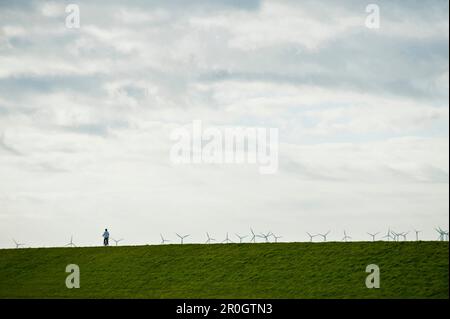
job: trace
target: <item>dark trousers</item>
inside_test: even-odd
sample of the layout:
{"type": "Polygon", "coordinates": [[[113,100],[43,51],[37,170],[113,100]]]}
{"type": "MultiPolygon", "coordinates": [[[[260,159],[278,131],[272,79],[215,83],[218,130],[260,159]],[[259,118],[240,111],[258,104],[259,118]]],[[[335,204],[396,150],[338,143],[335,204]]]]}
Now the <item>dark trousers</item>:
{"type": "Polygon", "coordinates": [[[109,238],[104,238],[104,246],[108,246],[109,244],[109,238]]]}

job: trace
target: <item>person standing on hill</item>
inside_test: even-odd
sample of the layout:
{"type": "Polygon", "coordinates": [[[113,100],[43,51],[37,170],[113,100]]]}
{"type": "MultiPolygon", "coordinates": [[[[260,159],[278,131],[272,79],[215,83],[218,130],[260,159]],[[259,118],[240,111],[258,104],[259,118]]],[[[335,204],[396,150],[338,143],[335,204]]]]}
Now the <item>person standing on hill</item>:
{"type": "Polygon", "coordinates": [[[107,229],[106,228],[103,234],[104,242],[104,246],[108,246],[109,244],[109,233],[107,229]]]}

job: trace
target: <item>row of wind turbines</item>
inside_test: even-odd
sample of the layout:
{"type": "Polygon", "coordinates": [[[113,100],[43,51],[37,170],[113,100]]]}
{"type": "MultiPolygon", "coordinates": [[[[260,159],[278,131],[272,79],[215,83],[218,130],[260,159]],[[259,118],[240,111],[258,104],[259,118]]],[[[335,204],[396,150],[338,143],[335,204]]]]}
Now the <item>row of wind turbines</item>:
{"type": "MultiPolygon", "coordinates": [[[[271,232],[258,234],[253,231],[253,229],[250,229],[251,233],[250,235],[241,235],[236,233],[235,235],[237,239],[236,243],[244,243],[246,238],[250,238],[249,243],[256,243],[257,238],[263,239],[263,241],[267,243],[272,242],[276,243],[284,237],[278,236],[271,232]]],[[[390,229],[388,229],[387,233],[379,239],[390,241],[408,241],[407,237],[410,231],[404,232],[396,232],[390,229]]],[[[206,240],[205,244],[219,243],[226,244],[234,243],[230,238],[228,233],[223,241],[218,241],[207,232],[206,235],[206,240]]],[[[449,241],[449,230],[444,231],[439,227],[434,230],[439,233],[438,241],[449,241]]],[[[314,238],[322,236],[323,242],[327,242],[327,238],[331,231],[329,231],[323,234],[319,233],[315,234],[305,233],[309,236],[310,242],[314,242],[314,238]]],[[[186,238],[190,237],[190,235],[181,235],[175,232],[175,235],[180,239],[180,244],[184,244],[186,238]]],[[[375,233],[367,233],[373,242],[377,240],[377,236],[380,235],[380,231],[375,233]]],[[[352,239],[344,229],[342,241],[347,242],[352,239]]],[[[171,240],[167,239],[160,233],[161,240],[160,244],[167,244],[172,242],[171,240]]],[[[418,230],[414,230],[416,241],[420,241],[420,234],[422,231],[418,230]]]]}
{"type": "MultiPolygon", "coordinates": [[[[70,241],[70,242],[63,246],[66,247],[77,247],[74,242],[73,240],[73,236],[71,236],[70,241]]],[[[20,243],[18,243],[14,238],[13,241],[15,245],[16,248],[19,248],[25,245],[26,244],[20,243]]],[[[115,246],[118,246],[119,243],[125,239],[119,239],[117,240],[113,238],[110,239],[115,242],[115,246]]]]}
{"type": "MultiPolygon", "coordinates": [[[[247,238],[250,238],[248,242],[251,243],[257,243],[257,239],[259,239],[266,243],[272,242],[277,243],[284,237],[276,235],[272,232],[264,233],[257,233],[252,229],[250,229],[250,234],[246,235],[234,234],[237,241],[233,241],[227,232],[224,240],[220,241],[214,238],[207,231],[205,244],[222,243],[222,244],[241,243],[245,243],[247,238]]],[[[395,242],[402,241],[408,241],[407,237],[410,233],[410,231],[404,232],[396,232],[389,228],[387,232],[382,236],[378,237],[379,240],[395,241],[395,242]]],[[[309,238],[309,242],[314,242],[314,238],[321,237],[323,242],[327,242],[328,236],[332,231],[327,232],[314,234],[307,232],[309,238]]],[[[434,230],[439,234],[438,241],[449,241],[449,230],[444,230],[439,227],[434,230]]],[[[175,233],[179,240],[179,244],[184,244],[186,239],[191,236],[190,234],[182,235],[175,233]]],[[[341,241],[346,242],[350,241],[353,238],[344,230],[341,241]]],[[[160,245],[169,244],[173,241],[164,237],[162,233],[160,236],[161,240],[160,245]]],[[[373,242],[377,240],[377,236],[381,234],[379,231],[375,233],[367,233],[373,242]]],[[[63,246],[66,247],[77,247],[73,240],[73,236],[70,237],[70,242],[63,246]]],[[[420,234],[422,231],[418,230],[414,230],[416,241],[420,241],[420,234]]],[[[124,238],[118,239],[111,238],[117,247],[120,242],[124,241],[124,238]]],[[[22,247],[26,244],[20,243],[13,239],[16,248],[22,247]]]]}
{"type": "MultiPolygon", "coordinates": [[[[207,232],[206,234],[207,240],[206,238],[205,244],[220,243],[224,244],[239,243],[244,243],[246,238],[251,237],[249,243],[256,243],[258,237],[259,238],[263,239],[266,243],[270,242],[270,239],[273,238],[273,242],[277,243],[283,236],[278,236],[271,232],[266,233],[256,234],[251,228],[251,235],[241,235],[236,233],[235,236],[237,238],[236,242],[230,239],[229,233],[226,233],[226,236],[224,240],[219,242],[214,238],[207,232]]],[[[189,234],[185,235],[181,235],[177,233],[174,234],[180,239],[180,244],[184,244],[184,240],[190,236],[189,234]]],[[[161,244],[167,244],[173,242],[167,239],[160,233],[161,240],[161,244]]]]}

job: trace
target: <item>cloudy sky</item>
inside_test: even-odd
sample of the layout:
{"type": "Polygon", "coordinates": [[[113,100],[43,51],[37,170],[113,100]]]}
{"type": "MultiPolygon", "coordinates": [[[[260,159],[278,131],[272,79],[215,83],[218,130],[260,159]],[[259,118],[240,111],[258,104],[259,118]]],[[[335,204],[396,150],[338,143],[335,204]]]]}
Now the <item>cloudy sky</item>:
{"type": "Polygon", "coordinates": [[[230,0],[208,1],[8,1],[0,0],[0,247],[11,247],[13,238],[30,246],[56,246],[66,244],[73,234],[76,245],[100,245],[102,230],[108,226],[114,238],[125,238],[128,244],[159,243],[159,232],[175,241],[175,232],[193,234],[189,241],[204,242],[206,230],[222,240],[227,232],[248,233],[250,227],[283,235],[285,240],[307,240],[306,232],[331,232],[330,239],[340,241],[344,229],[356,239],[368,239],[366,232],[385,232],[389,226],[398,231],[424,230],[423,237],[436,239],[433,226],[449,227],[449,1],[376,1],[380,9],[380,29],[365,27],[367,1],[246,1],[230,0]],[[198,119],[213,127],[274,127],[279,129],[279,171],[272,175],[261,175],[255,165],[175,165],[170,162],[171,132],[198,119]],[[80,7],[80,28],[67,28],[65,6],[74,2],[80,7]]]}

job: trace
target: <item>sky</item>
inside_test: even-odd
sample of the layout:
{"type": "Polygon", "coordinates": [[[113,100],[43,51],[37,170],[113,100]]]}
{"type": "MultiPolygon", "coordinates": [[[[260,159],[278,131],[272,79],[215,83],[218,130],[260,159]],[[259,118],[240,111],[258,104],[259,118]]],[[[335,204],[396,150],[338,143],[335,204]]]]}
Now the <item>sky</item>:
{"type": "Polygon", "coordinates": [[[380,11],[380,28],[369,28],[366,23],[368,1],[269,1],[205,0],[183,1],[0,1],[0,248],[12,248],[14,239],[28,247],[63,246],[73,237],[76,245],[101,245],[103,228],[108,228],[113,238],[124,238],[127,245],[158,244],[161,234],[176,243],[175,233],[192,234],[185,242],[205,242],[207,232],[220,241],[230,234],[271,231],[289,241],[307,241],[306,232],[324,233],[331,229],[329,240],[342,240],[344,229],[355,240],[369,240],[368,232],[387,232],[388,226],[398,232],[420,230],[422,239],[437,239],[434,227],[449,228],[449,1],[375,1],[380,11]],[[170,161],[171,131],[187,126],[199,119],[205,126],[278,128],[279,132],[278,172],[263,176],[253,164],[207,164],[177,165],[170,161]],[[80,28],[67,28],[65,7],[71,2],[80,8],[80,28]]]}

